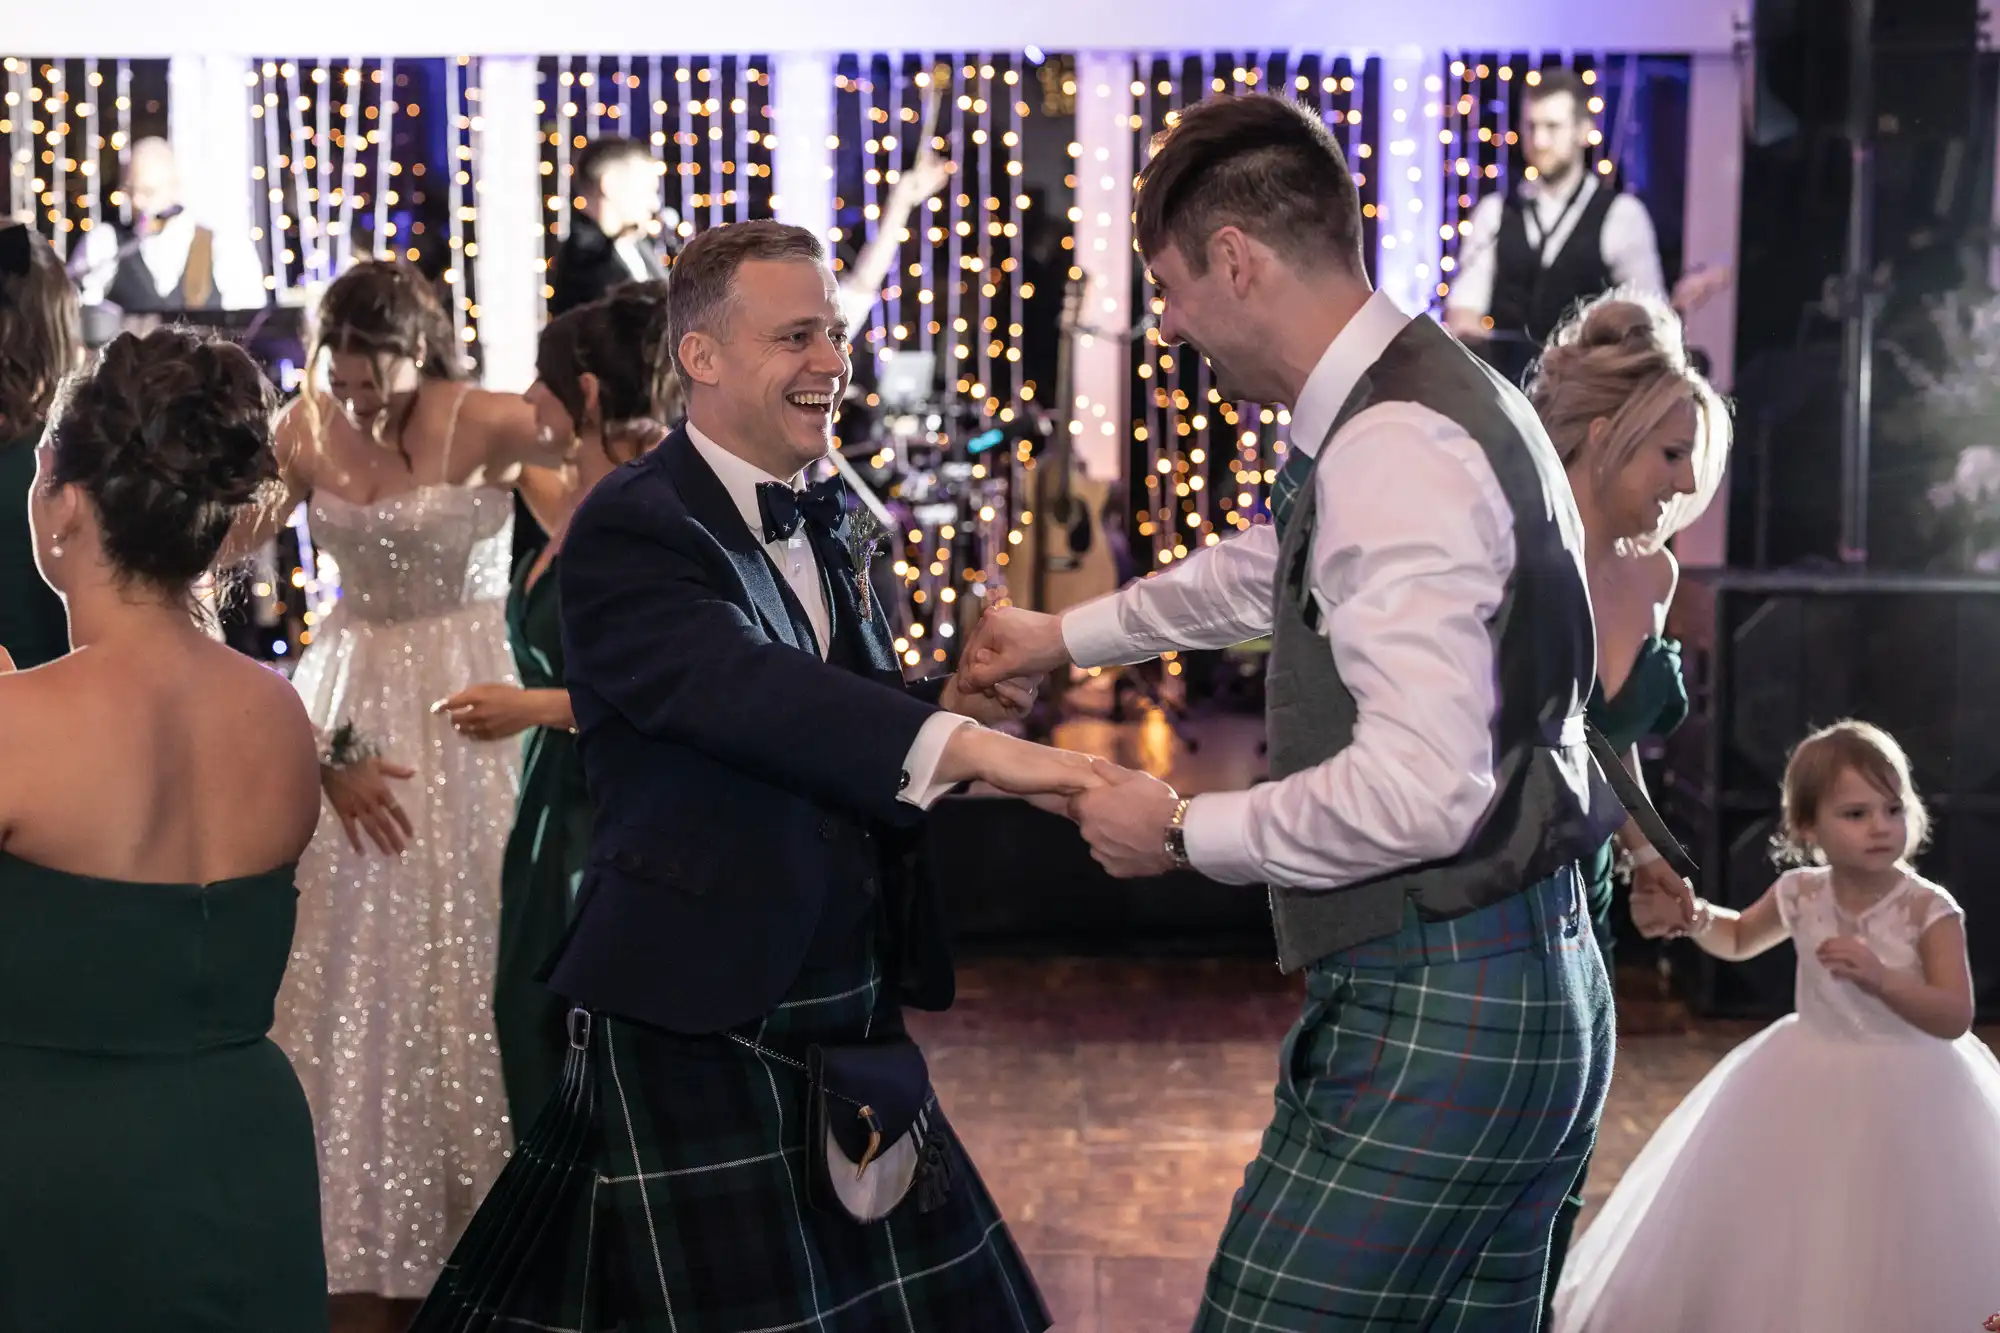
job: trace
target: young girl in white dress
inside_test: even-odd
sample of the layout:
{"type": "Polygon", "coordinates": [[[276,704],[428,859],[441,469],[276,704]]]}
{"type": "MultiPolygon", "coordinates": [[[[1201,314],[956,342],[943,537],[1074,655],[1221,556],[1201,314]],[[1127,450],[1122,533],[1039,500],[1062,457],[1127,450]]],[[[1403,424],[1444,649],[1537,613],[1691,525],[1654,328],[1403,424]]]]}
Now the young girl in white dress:
{"type": "MultiPolygon", "coordinates": [[[[1741,913],[1699,902],[1689,934],[1713,957],[1741,962],[1792,938],[1797,949],[1796,1010],[1729,1054],[1661,1125],[1568,1258],[1556,1291],[1555,1333],[1970,1333],[2000,1306],[2000,1061],[1970,1030],[1974,1005],[1961,908],[1944,889],[1916,875],[1907,863],[1927,831],[1902,748],[1879,728],[1849,720],[1815,733],[1796,749],[1784,774],[1784,848],[1801,862],[1741,913]]],[[[1673,934],[1682,921],[1679,905],[1658,893],[1634,897],[1634,919],[1647,935],[1673,934]]]]}

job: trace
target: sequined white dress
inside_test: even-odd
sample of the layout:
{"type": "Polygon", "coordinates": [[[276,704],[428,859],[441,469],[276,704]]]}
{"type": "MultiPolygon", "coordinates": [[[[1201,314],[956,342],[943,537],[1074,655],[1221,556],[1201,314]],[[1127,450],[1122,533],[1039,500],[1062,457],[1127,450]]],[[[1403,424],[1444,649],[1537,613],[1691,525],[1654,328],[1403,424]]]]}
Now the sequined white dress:
{"type": "Polygon", "coordinates": [[[1555,1333],[1969,1333],[2000,1309],[2000,1059],[1974,1034],[1945,1042],[1914,1029],[1876,998],[1833,976],[1816,958],[1817,946],[1836,934],[1861,936],[1891,971],[1921,974],[1917,940],[1930,925],[1961,910],[1943,889],[1913,875],[1856,919],[1840,911],[1823,868],[1791,872],[1778,883],[1778,903],[1797,950],[1796,1011],[1728,1054],[1660,1126],[1569,1255],[1555,1295],[1555,1333]]]}
{"type": "Polygon", "coordinates": [[[362,506],[316,493],[309,510],[312,537],[338,565],[340,595],[293,678],[316,726],[352,723],[417,774],[394,788],[416,831],[402,858],[353,850],[329,806],[298,873],[300,900],[291,963],[278,1001],[273,1038],[289,1053],[309,1099],[320,1144],[322,1216],[330,1290],[417,1299],[428,1293],[459,1234],[504,1164],[510,1139],[491,1004],[497,942],[501,864],[519,784],[520,745],[467,741],[429,707],[473,682],[515,680],[505,629],[513,507],[511,492],[438,485],[362,506]]]}

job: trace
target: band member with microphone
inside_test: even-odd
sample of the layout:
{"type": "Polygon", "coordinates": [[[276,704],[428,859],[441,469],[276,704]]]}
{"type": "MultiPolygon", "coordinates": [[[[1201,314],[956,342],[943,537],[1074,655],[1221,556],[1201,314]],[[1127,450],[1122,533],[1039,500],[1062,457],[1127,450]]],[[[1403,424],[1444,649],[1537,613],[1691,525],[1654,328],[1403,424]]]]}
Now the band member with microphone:
{"type": "Polygon", "coordinates": [[[258,308],[269,302],[262,262],[248,239],[226,241],[187,210],[182,199],[180,173],[172,148],[162,139],[151,137],[136,141],[123,179],[133,221],[129,226],[115,222],[87,231],[72,271],[79,281],[81,303],[86,307],[109,304],[128,314],[258,308]]]}
{"type": "MultiPolygon", "coordinates": [[[[1589,149],[1595,123],[1589,86],[1571,69],[1553,66],[1531,76],[1525,91],[1526,126],[1521,138],[1531,178],[1482,199],[1474,210],[1444,311],[1446,326],[1517,383],[1542,344],[1570,309],[1616,286],[1663,297],[1667,295],[1656,232],[1647,209],[1636,195],[1622,192],[1591,168],[1589,149]]],[[[1699,270],[1684,277],[1672,294],[1673,305],[1684,312],[1706,298],[1728,275],[1699,270]]]]}
{"type": "Polygon", "coordinates": [[[601,298],[622,283],[663,279],[668,271],[659,249],[664,244],[670,257],[680,246],[670,225],[663,225],[660,191],[661,167],[645,144],[628,138],[611,136],[591,140],[573,162],[575,205],[568,235],[559,248],[552,265],[548,313],[552,317],[601,298]]]}

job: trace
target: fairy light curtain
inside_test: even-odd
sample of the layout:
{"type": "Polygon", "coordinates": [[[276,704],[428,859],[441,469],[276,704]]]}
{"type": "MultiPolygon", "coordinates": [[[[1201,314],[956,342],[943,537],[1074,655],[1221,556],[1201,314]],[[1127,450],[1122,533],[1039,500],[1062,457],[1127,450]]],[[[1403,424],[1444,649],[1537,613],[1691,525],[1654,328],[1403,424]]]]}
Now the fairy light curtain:
{"type": "MultiPolygon", "coordinates": [[[[138,65],[149,88],[163,89],[166,61],[7,57],[0,62],[5,91],[0,93],[0,142],[6,146],[5,216],[37,226],[67,258],[91,228],[126,217],[127,203],[119,187],[134,137],[134,71],[138,65]]],[[[150,98],[147,111],[164,126],[159,96],[150,98]]]]}
{"type": "MultiPolygon", "coordinates": [[[[1157,569],[1268,517],[1268,491],[1283,460],[1290,412],[1257,404],[1222,401],[1205,360],[1161,344],[1157,328],[1150,328],[1134,344],[1131,438],[1128,469],[1135,552],[1147,553],[1157,569]]],[[[1377,247],[1380,62],[1371,58],[1319,52],[1203,53],[1145,54],[1138,59],[1134,83],[1135,162],[1144,167],[1154,135],[1174,124],[1183,108],[1216,93],[1283,92],[1316,107],[1342,144],[1363,203],[1363,253],[1372,261],[1377,247]]],[[[1132,308],[1158,316],[1163,307],[1141,275],[1132,308]]]]}
{"type": "Polygon", "coordinates": [[[857,358],[869,360],[888,349],[934,354],[944,401],[965,404],[970,412],[943,422],[941,448],[955,454],[974,502],[967,512],[914,504],[892,568],[908,593],[895,647],[907,666],[950,660],[954,638],[979,604],[1004,590],[1011,550],[1020,543],[1034,404],[1048,404],[1053,386],[1032,379],[1023,341],[1033,287],[1025,275],[1030,198],[1026,192],[1027,122],[1033,114],[1052,114],[1044,101],[1060,73],[1022,53],[843,54],[835,62],[833,246],[844,270],[875,237],[895,182],[917,159],[927,121],[932,147],[956,165],[948,185],[909,216],[877,302],[855,337],[857,358]],[[965,449],[971,436],[1001,431],[1001,443],[972,458],[965,449]]]}
{"type": "Polygon", "coordinates": [[[542,171],[545,218],[543,296],[551,296],[545,271],[568,232],[577,194],[573,165],[576,154],[593,138],[615,136],[646,143],[662,166],[664,204],[674,215],[668,220],[682,240],[701,228],[770,214],[773,182],[770,59],[755,55],[560,55],[541,61],[542,171]]]}

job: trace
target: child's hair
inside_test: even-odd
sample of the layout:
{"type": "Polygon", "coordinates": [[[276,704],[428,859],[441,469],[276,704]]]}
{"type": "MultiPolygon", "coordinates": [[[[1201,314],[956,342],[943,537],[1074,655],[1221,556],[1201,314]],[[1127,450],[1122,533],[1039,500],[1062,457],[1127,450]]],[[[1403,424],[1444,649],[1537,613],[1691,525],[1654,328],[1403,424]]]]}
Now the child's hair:
{"type": "Polygon", "coordinates": [[[1842,772],[1852,770],[1883,794],[1903,805],[1908,829],[1905,856],[1913,855],[1924,846],[1929,834],[1929,816],[1913,784],[1908,758],[1898,743],[1880,727],[1849,718],[1817,730],[1798,745],[1789,758],[1783,780],[1783,805],[1780,830],[1773,841],[1780,862],[1801,865],[1823,863],[1823,854],[1811,844],[1809,834],[1820,813],[1820,807],[1842,772]]]}

